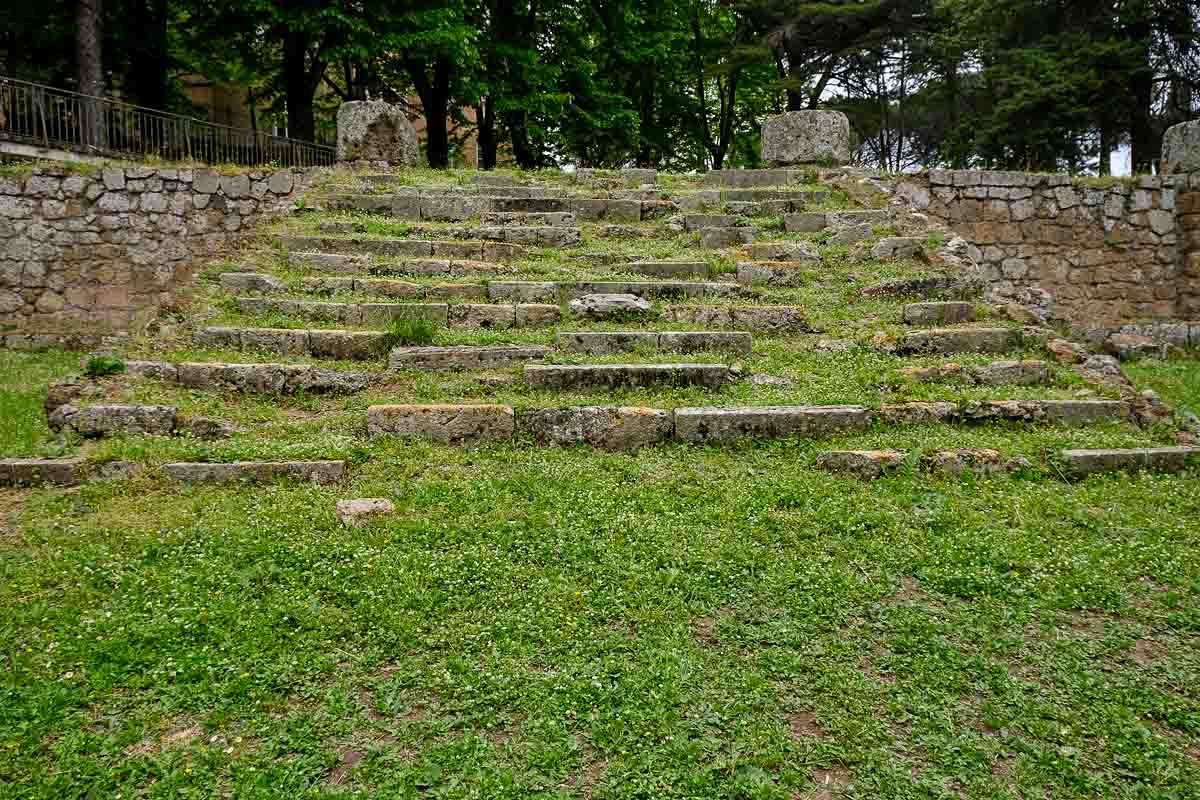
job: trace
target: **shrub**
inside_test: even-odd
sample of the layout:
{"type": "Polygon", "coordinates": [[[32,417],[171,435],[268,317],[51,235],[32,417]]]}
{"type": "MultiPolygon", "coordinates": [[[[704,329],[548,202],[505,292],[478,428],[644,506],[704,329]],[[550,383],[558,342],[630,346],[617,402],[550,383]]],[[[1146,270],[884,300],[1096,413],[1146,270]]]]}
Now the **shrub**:
{"type": "Polygon", "coordinates": [[[125,362],[119,358],[107,356],[93,356],[87,363],[84,372],[87,377],[95,378],[118,374],[125,371],[125,362]]]}

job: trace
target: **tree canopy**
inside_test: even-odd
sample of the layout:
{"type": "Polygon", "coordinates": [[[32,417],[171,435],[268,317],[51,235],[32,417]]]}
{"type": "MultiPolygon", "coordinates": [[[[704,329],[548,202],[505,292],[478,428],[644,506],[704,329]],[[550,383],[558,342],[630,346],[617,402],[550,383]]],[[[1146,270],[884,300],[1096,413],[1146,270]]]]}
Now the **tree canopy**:
{"type": "Polygon", "coordinates": [[[475,135],[482,168],[509,161],[528,168],[574,163],[584,166],[639,165],[690,171],[759,164],[758,130],[765,116],[791,109],[833,108],[849,115],[861,163],[892,170],[941,165],[1107,173],[1111,152],[1128,147],[1135,171],[1152,171],[1165,127],[1196,115],[1200,105],[1200,11],[1192,0],[558,0],[52,0],[49,6],[11,3],[0,14],[0,74],[120,97],[142,105],[192,113],[179,79],[193,73],[245,88],[255,118],[302,139],[329,138],[340,101],[370,97],[405,103],[425,117],[427,161],[435,168],[451,164],[465,135],[475,135]]]}

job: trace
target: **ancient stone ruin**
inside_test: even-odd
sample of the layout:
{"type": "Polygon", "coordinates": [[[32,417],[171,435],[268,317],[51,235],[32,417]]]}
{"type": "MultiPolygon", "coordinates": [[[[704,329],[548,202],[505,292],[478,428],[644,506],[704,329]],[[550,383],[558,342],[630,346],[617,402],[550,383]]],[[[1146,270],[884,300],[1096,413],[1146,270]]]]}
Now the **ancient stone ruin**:
{"type": "Polygon", "coordinates": [[[353,162],[362,161],[381,165],[416,166],[420,156],[416,132],[401,107],[381,101],[352,101],[341,104],[337,117],[337,158],[339,162],[353,162]]]}

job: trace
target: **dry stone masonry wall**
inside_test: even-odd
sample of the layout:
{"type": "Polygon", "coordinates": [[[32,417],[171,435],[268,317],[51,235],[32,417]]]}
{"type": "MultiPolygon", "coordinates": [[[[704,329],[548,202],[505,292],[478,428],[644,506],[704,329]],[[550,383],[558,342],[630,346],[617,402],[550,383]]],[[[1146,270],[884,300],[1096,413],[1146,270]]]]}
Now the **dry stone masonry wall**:
{"type": "Polygon", "coordinates": [[[972,245],[969,255],[980,265],[993,297],[1021,300],[1037,289],[1052,297],[1055,315],[1086,331],[1117,330],[1136,322],[1153,326],[1200,316],[1200,173],[1101,182],[1058,175],[989,171],[934,171],[905,178],[898,190],[901,197],[924,213],[943,222],[972,245]]]}
{"type": "Polygon", "coordinates": [[[309,174],[291,170],[224,175],[211,170],[144,166],[112,166],[86,175],[50,165],[25,173],[0,175],[0,343],[12,347],[39,347],[65,340],[87,342],[140,330],[164,308],[174,305],[201,259],[226,250],[257,222],[289,211],[296,193],[308,183],[309,174]]]}

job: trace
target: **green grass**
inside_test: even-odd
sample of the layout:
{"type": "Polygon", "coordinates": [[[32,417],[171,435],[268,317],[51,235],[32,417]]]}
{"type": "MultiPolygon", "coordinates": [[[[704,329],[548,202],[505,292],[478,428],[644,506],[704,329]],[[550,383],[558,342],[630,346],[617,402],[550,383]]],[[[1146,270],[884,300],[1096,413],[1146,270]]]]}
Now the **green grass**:
{"type": "MultiPolygon", "coordinates": [[[[220,417],[241,429],[228,440],[138,436],[56,443],[41,410],[47,382],[82,368],[79,354],[0,352],[0,456],[80,454],[93,464],[122,459],[144,468],[135,478],[66,489],[0,490],[0,798],[127,797],[467,798],[773,800],[1011,798],[1200,798],[1200,473],[1064,479],[1059,450],[1172,444],[1174,430],[1112,423],[1075,428],[1030,424],[885,426],[822,440],[761,441],[722,448],[667,444],[620,456],[583,448],[539,448],[524,434],[507,446],[452,448],[366,435],[366,407],[378,403],[505,403],[516,407],[849,404],[1112,396],[1054,363],[1046,387],[916,383],[900,374],[905,366],[988,363],[998,356],[900,357],[864,345],[834,354],[814,349],[822,337],[869,342],[874,332],[900,333],[900,299],[862,297],[864,285],[926,273],[919,262],[875,262],[825,244],[800,287],[754,289],[736,303],[801,305],[819,333],[754,336],[754,354],[637,352],[600,357],[555,352],[554,363],[717,362],[789,379],[790,385],[555,393],[526,388],[518,368],[458,373],[391,372],[358,396],[263,397],[119,376],[105,380],[104,401],[173,404],[182,417],[220,417]],[[351,474],[343,485],[171,487],[156,469],[165,462],[346,458],[351,474]],[[984,479],[935,477],[916,468],[922,452],[959,447],[990,448],[1031,463],[1018,473],[984,479]],[[911,467],[870,484],[814,469],[823,449],[907,450],[911,467]],[[337,499],[390,498],[398,511],[359,530],[337,523],[337,499]]],[[[314,229],[315,216],[270,227],[255,249],[204,270],[187,315],[168,337],[132,337],[119,357],[195,361],[316,363],[337,370],[383,370],[383,360],[352,363],[195,348],[188,331],[203,325],[322,327],[290,316],[241,314],[217,285],[219,272],[247,268],[287,280],[286,298],[307,296],[270,236],[314,229]]],[[[538,250],[498,275],[403,277],[417,284],[504,279],[625,279],[619,262],[643,257],[707,261],[714,276],[733,270],[737,256],[695,249],[690,236],[616,240],[587,224],[582,247],[538,250]]],[[[1127,364],[1133,381],[1186,410],[1200,397],[1200,363],[1180,359],[1127,364]]],[[[437,344],[551,343],[556,329],[478,330],[438,329],[437,344]]],[[[398,171],[410,185],[470,185],[471,172],[398,171]]],[[[561,329],[690,328],[661,322],[568,323],[561,329]]],[[[394,220],[358,216],[377,235],[404,235],[394,220]]],[[[665,186],[695,189],[699,176],[665,177],[665,186]]],[[[1004,358],[1050,358],[1033,344],[1004,358]]],[[[408,327],[395,334],[415,343],[434,333],[408,327]]],[[[338,302],[380,301],[367,293],[340,293],[338,302]]],[[[575,186],[569,176],[538,174],[539,180],[575,186]]],[[[339,171],[326,188],[354,183],[339,171]]]]}
{"type": "Polygon", "coordinates": [[[80,359],[78,354],[58,352],[35,354],[0,349],[0,445],[0,458],[54,455],[57,450],[46,422],[43,407],[48,382],[79,370],[80,359]]]}
{"type": "MultiPolygon", "coordinates": [[[[1155,797],[1195,797],[1200,778],[1193,745],[1199,735],[1200,560],[1192,522],[1200,513],[1200,482],[1191,477],[1104,477],[1077,484],[1020,478],[946,482],[908,474],[868,485],[815,472],[808,458],[818,445],[782,442],[724,449],[668,446],[631,456],[521,446],[462,450],[382,440],[346,453],[358,462],[349,485],[170,489],[153,478],[29,494],[14,537],[0,546],[0,638],[7,643],[0,722],[0,780],[10,796],[266,796],[808,798],[829,775],[855,797],[1155,797]],[[399,513],[361,530],[339,527],[332,511],[337,497],[390,497],[399,513]]],[[[313,452],[332,443],[317,436],[305,439],[313,452]]]]}

